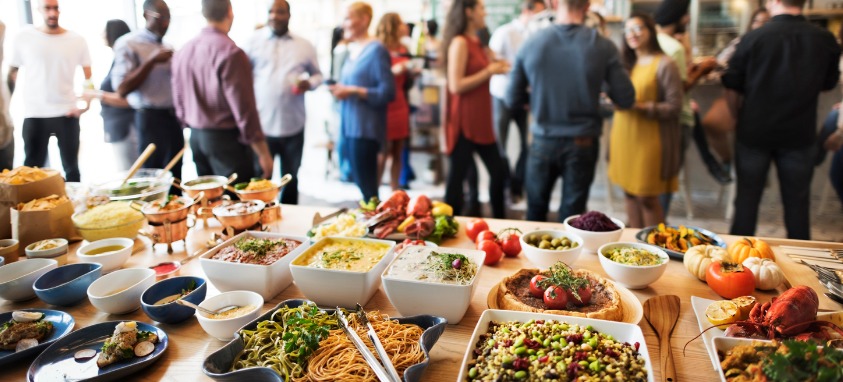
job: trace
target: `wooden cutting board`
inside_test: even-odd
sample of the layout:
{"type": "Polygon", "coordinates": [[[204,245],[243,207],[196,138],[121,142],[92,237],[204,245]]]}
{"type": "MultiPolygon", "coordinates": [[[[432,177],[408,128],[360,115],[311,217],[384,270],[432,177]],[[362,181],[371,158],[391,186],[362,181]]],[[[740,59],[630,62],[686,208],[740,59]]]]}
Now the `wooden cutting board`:
{"type": "MultiPolygon", "coordinates": [[[[819,309],[827,311],[838,311],[843,309],[843,305],[836,303],[824,294],[827,290],[826,286],[821,285],[815,272],[807,266],[791,258],[787,253],[795,251],[790,250],[786,250],[776,245],[770,245],[776,256],[776,261],[785,275],[787,286],[789,288],[793,286],[804,285],[811,287],[816,291],[819,297],[819,309]]],[[[843,261],[839,264],[843,265],[843,261]]]]}

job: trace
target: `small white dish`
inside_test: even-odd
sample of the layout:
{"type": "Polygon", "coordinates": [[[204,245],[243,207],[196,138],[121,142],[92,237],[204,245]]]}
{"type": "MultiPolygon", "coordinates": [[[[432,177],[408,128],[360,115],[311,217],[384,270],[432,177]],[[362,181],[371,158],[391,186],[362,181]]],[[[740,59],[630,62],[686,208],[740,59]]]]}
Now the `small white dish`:
{"type": "Polygon", "coordinates": [[[558,230],[547,230],[538,230],[526,233],[519,238],[521,245],[522,251],[529,261],[541,269],[548,269],[553,265],[560,261],[572,267],[575,262],[579,257],[583,249],[583,238],[574,233],[558,230]],[[524,239],[531,235],[540,235],[538,236],[549,235],[552,239],[561,238],[567,238],[573,242],[577,243],[576,247],[564,250],[558,250],[542,249],[527,243],[524,239]]]}
{"type": "Polygon", "coordinates": [[[597,254],[601,265],[604,271],[617,283],[630,289],[642,289],[657,281],[664,273],[670,260],[666,252],[658,247],[647,244],[628,242],[607,243],[598,249],[597,254]],[[624,264],[612,260],[603,255],[606,252],[617,248],[633,248],[646,251],[658,255],[662,262],[656,265],[642,266],[624,264]]]}
{"type": "Polygon", "coordinates": [[[563,224],[566,231],[576,234],[583,239],[583,251],[594,253],[603,245],[611,242],[615,242],[619,240],[626,225],[621,220],[610,217],[608,218],[620,228],[616,230],[602,232],[590,231],[579,229],[570,225],[570,221],[577,218],[582,215],[574,215],[564,219],[563,224]]]}
{"type": "Polygon", "coordinates": [[[140,297],[145,290],[155,283],[155,272],[147,268],[130,268],[116,271],[101,277],[92,283],[87,290],[88,297],[92,305],[101,311],[111,314],[125,314],[137,310],[141,305],[140,297]]]}
{"type": "Polygon", "coordinates": [[[134,245],[134,240],[126,238],[112,238],[94,241],[79,247],[76,253],[78,261],[85,263],[98,263],[102,265],[102,273],[105,274],[121,268],[131,256],[134,245]],[[119,246],[123,248],[117,250],[91,255],[87,255],[88,252],[108,246],[119,246]]]}
{"type": "Polygon", "coordinates": [[[38,258],[19,261],[0,267],[0,298],[10,301],[25,301],[33,298],[36,296],[33,286],[35,281],[41,276],[49,271],[58,267],[58,262],[53,259],[42,259],[38,258]]]}
{"type": "Polygon", "coordinates": [[[206,299],[198,306],[213,311],[232,305],[244,307],[249,306],[254,306],[254,309],[240,316],[222,319],[214,319],[210,318],[204,313],[197,310],[196,315],[198,321],[201,327],[210,335],[222,341],[228,341],[234,338],[235,334],[239,329],[259,316],[265,300],[257,293],[249,291],[230,291],[206,299]]]}

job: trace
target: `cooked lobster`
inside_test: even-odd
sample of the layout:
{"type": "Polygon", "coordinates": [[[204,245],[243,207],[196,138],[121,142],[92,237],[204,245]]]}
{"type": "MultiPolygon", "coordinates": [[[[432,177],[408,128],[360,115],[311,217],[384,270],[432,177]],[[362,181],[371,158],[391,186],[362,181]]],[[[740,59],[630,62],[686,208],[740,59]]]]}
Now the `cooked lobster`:
{"type": "Polygon", "coordinates": [[[416,197],[411,199],[407,207],[407,215],[410,216],[411,215],[417,218],[421,218],[425,216],[430,216],[432,207],[432,203],[428,197],[424,195],[420,195],[416,197]]]}

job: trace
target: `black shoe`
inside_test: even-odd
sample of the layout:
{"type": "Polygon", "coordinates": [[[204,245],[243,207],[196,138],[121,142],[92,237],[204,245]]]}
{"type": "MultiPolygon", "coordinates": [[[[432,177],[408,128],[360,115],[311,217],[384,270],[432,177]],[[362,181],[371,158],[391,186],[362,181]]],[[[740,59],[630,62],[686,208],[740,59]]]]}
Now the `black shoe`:
{"type": "Polygon", "coordinates": [[[718,163],[709,163],[707,167],[710,174],[716,181],[722,185],[726,185],[732,182],[733,180],[729,170],[724,166],[718,163]]]}

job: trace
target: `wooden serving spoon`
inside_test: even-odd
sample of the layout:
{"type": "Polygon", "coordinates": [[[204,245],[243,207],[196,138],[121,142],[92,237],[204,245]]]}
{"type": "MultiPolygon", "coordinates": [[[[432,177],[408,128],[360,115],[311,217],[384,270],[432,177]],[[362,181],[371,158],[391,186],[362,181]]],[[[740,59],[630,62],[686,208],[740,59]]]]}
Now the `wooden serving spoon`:
{"type": "Polygon", "coordinates": [[[680,309],[680,300],[678,296],[672,295],[667,295],[663,296],[657,296],[649,299],[643,304],[644,316],[647,321],[653,329],[659,339],[659,351],[662,380],[671,382],[676,381],[676,372],[670,342],[670,338],[679,317],[680,309]]]}
{"type": "Polygon", "coordinates": [[[156,149],[156,144],[150,143],[146,148],[140,155],[129,170],[127,175],[121,184],[121,187],[127,183],[135,174],[141,167],[156,149]]]}

